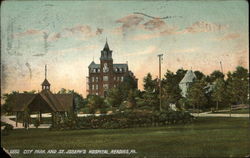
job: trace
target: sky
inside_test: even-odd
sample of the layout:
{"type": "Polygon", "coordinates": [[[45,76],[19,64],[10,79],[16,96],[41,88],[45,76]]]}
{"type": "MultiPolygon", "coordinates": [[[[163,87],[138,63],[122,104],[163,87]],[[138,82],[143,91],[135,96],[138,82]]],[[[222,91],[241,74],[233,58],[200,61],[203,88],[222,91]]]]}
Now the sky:
{"type": "Polygon", "coordinates": [[[48,73],[47,77],[51,85],[52,92],[58,92],[61,88],[72,89],[86,97],[86,78],[88,74],[88,66],[93,60],[98,63],[103,48],[107,39],[111,50],[113,50],[113,63],[128,63],[130,69],[138,79],[139,88],[143,90],[143,77],[150,72],[154,77],[158,77],[158,54],[163,54],[162,67],[162,75],[168,70],[175,72],[178,68],[198,70],[208,75],[215,70],[220,70],[220,61],[222,62],[223,72],[234,71],[237,66],[249,67],[248,20],[249,11],[247,1],[240,0],[216,1],[122,1],[95,1],[3,1],[1,7],[1,93],[7,93],[13,91],[20,91],[41,90],[41,84],[44,79],[44,68],[47,64],[48,73]]]}

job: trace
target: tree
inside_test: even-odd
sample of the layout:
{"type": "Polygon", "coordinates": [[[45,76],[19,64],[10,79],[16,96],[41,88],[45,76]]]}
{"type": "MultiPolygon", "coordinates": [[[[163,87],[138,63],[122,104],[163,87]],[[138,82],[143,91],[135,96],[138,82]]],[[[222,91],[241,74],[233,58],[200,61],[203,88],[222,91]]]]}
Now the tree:
{"type": "Polygon", "coordinates": [[[211,82],[213,82],[217,80],[215,79],[222,78],[223,79],[224,78],[224,74],[221,72],[217,70],[216,70],[211,73],[209,78],[211,82]]]}
{"type": "Polygon", "coordinates": [[[144,86],[144,90],[148,92],[152,92],[155,91],[156,87],[157,87],[157,83],[155,79],[154,81],[152,78],[152,76],[149,72],[146,77],[143,78],[144,85],[142,86],[144,86]]]}
{"type": "Polygon", "coordinates": [[[181,80],[182,80],[185,75],[187,71],[188,70],[184,70],[182,67],[180,70],[179,68],[176,72],[176,76],[178,84],[181,80]]]}
{"type": "Polygon", "coordinates": [[[11,112],[12,110],[12,108],[11,101],[14,95],[19,94],[19,92],[15,91],[10,92],[12,93],[7,93],[3,94],[3,97],[4,103],[1,107],[1,111],[6,112],[4,113],[8,112],[11,112]]]}
{"type": "MultiPolygon", "coordinates": [[[[1,106],[2,113],[3,112],[12,112],[13,105],[11,103],[14,96],[20,94],[20,92],[18,91],[12,91],[11,93],[7,93],[3,94],[3,98],[4,102],[3,106],[1,106]]],[[[23,91],[23,93],[28,94],[34,94],[37,92],[34,90],[30,90],[32,91],[23,91]]]]}
{"type": "Polygon", "coordinates": [[[143,91],[142,96],[144,103],[142,103],[146,106],[148,106],[152,108],[152,110],[156,110],[159,109],[159,97],[158,99],[159,90],[157,79],[152,79],[152,75],[149,73],[148,72],[147,76],[145,76],[143,80],[144,82],[144,93],[143,91]]]}
{"type": "Polygon", "coordinates": [[[202,72],[198,71],[194,71],[195,74],[198,80],[200,80],[204,78],[205,76],[202,72]]]}
{"type": "Polygon", "coordinates": [[[88,95],[87,100],[88,103],[86,104],[89,106],[90,110],[91,113],[95,113],[97,109],[98,111],[98,109],[100,110],[104,110],[105,106],[104,102],[104,98],[101,97],[97,95],[88,95]]]}
{"type": "Polygon", "coordinates": [[[249,75],[248,70],[243,67],[240,66],[239,65],[233,73],[229,72],[227,75],[228,77],[226,81],[227,85],[227,98],[229,98],[230,102],[230,104],[237,104],[242,103],[240,104],[247,103],[249,92],[248,90],[249,86],[249,75]]]}
{"type": "Polygon", "coordinates": [[[123,100],[123,96],[121,95],[123,95],[121,90],[118,86],[117,88],[113,88],[109,90],[107,98],[106,98],[108,105],[112,107],[113,109],[113,107],[117,107],[118,108],[121,104],[123,100]]]}
{"type": "Polygon", "coordinates": [[[86,99],[83,98],[81,94],[78,93],[73,90],[68,90],[64,88],[61,88],[60,91],[59,90],[57,94],[73,94],[74,102],[75,106],[75,110],[78,111],[86,106],[87,102],[86,99]]]}
{"type": "Polygon", "coordinates": [[[199,109],[205,105],[206,105],[207,101],[207,99],[205,95],[205,88],[204,90],[205,85],[205,81],[203,80],[196,80],[192,86],[188,89],[187,97],[188,101],[193,107],[194,110],[195,108],[195,107],[199,109]]]}
{"type": "Polygon", "coordinates": [[[131,89],[135,89],[137,88],[137,84],[133,78],[129,75],[125,75],[127,76],[124,76],[124,78],[123,82],[122,82],[117,86],[120,90],[122,93],[123,100],[126,100],[128,96],[128,94],[131,89]]]}
{"type": "Polygon", "coordinates": [[[219,107],[219,103],[223,102],[225,97],[225,91],[226,87],[225,86],[225,82],[222,78],[218,78],[215,82],[215,84],[214,88],[212,92],[212,100],[216,101],[216,109],[217,111],[219,107]]]}
{"type": "Polygon", "coordinates": [[[180,99],[182,98],[181,93],[181,91],[179,87],[179,76],[170,71],[167,71],[165,75],[165,77],[162,82],[163,92],[162,99],[163,97],[163,102],[165,106],[165,108],[168,107],[168,106],[170,103],[177,104],[180,99]]]}
{"type": "Polygon", "coordinates": [[[128,108],[135,108],[136,104],[136,99],[135,99],[137,95],[136,92],[136,90],[132,90],[132,88],[129,92],[127,100],[127,104],[128,108]]]}

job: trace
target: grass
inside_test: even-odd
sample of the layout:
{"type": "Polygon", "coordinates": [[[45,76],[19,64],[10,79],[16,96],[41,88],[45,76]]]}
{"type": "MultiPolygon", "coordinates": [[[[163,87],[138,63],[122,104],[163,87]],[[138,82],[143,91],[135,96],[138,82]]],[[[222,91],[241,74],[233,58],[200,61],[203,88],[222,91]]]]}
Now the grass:
{"type": "MultiPolygon", "coordinates": [[[[250,137],[249,118],[198,118],[194,123],[183,125],[174,125],[163,127],[137,128],[123,129],[96,129],[80,130],[58,131],[50,131],[47,129],[29,129],[28,131],[23,129],[14,130],[7,136],[2,136],[2,146],[8,149],[46,149],[44,150],[53,149],[87,149],[105,149],[109,150],[114,149],[135,149],[137,153],[132,156],[163,157],[233,157],[243,157],[250,154],[250,137]]],[[[32,156],[37,157],[43,157],[46,155],[28,155],[18,154],[13,157],[28,157],[32,156]]],[[[69,157],[70,155],[66,155],[55,154],[50,157],[69,157]]],[[[70,157],[79,157],[79,155],[72,155],[70,157]]],[[[104,155],[92,155],[95,157],[104,155]]],[[[129,157],[129,155],[122,155],[123,158],[125,156],[129,157]]],[[[91,157],[90,155],[86,155],[84,156],[91,157]]],[[[107,157],[111,157],[111,155],[107,155],[107,157]]],[[[113,156],[117,157],[120,155],[115,155],[113,156]]]]}

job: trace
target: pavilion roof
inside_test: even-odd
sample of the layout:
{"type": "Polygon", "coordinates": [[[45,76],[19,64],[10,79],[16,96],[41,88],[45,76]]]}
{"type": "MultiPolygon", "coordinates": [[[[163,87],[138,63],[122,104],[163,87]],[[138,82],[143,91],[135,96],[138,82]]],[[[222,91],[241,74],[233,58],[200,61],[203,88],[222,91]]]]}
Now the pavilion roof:
{"type": "Polygon", "coordinates": [[[20,111],[24,111],[25,107],[29,106],[36,97],[36,96],[40,95],[41,97],[49,106],[54,112],[60,112],[67,111],[71,108],[73,107],[73,94],[54,94],[49,90],[44,90],[39,93],[35,94],[31,94],[21,93],[13,95],[10,101],[10,105],[12,106],[12,111],[15,112],[20,111]]]}

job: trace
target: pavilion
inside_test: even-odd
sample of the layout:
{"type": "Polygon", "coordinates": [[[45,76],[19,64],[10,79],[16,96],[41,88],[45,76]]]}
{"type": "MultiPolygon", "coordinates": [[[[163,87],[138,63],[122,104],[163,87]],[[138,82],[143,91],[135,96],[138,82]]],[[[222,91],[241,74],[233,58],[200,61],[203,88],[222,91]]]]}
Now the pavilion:
{"type": "Polygon", "coordinates": [[[26,113],[28,113],[28,115],[36,113],[38,116],[39,122],[41,121],[42,117],[42,113],[51,113],[52,124],[54,123],[57,116],[63,116],[67,115],[67,113],[74,110],[74,99],[73,94],[53,94],[50,90],[50,84],[48,80],[47,79],[47,68],[45,65],[45,78],[42,84],[41,83],[42,89],[43,90],[38,93],[34,94],[24,93],[15,94],[11,100],[12,112],[16,113],[16,126],[17,126],[18,119],[21,115],[23,119],[26,113]]]}

